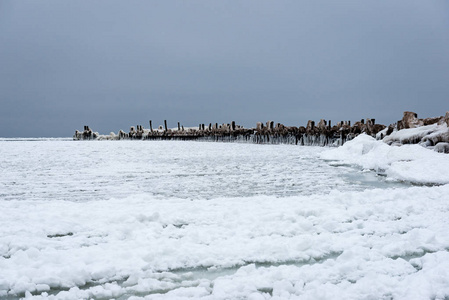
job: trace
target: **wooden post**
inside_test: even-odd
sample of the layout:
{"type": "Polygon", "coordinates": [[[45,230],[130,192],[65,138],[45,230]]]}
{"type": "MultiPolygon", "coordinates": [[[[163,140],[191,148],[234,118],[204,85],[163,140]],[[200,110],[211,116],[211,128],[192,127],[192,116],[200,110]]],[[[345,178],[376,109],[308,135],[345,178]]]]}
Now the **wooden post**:
{"type": "Polygon", "coordinates": [[[235,121],[232,121],[231,123],[231,127],[232,131],[234,131],[236,126],[235,125],[235,121]]]}
{"type": "Polygon", "coordinates": [[[164,120],[165,131],[167,131],[167,122],[168,121],[164,120]]]}
{"type": "Polygon", "coordinates": [[[331,127],[331,119],[330,121],[329,119],[328,124],[329,130],[331,127]]]}
{"type": "Polygon", "coordinates": [[[351,121],[349,119],[348,124],[348,126],[351,126],[351,121]]]}
{"type": "Polygon", "coordinates": [[[150,131],[153,132],[152,123],[151,119],[149,122],[150,126],[150,131]]]}
{"type": "Polygon", "coordinates": [[[178,122],[178,131],[180,131],[180,122],[178,122]]]}

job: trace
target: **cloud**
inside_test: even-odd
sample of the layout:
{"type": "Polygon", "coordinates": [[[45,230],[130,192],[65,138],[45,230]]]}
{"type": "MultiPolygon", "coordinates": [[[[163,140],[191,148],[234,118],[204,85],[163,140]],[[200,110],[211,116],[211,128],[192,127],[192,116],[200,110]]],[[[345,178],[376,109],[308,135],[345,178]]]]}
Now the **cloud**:
{"type": "Polygon", "coordinates": [[[139,123],[145,125],[149,119],[181,121],[187,126],[203,122],[227,122],[234,120],[246,126],[254,126],[255,122],[271,119],[287,124],[304,125],[308,119],[322,118],[340,120],[372,117],[383,123],[395,122],[405,110],[413,109],[422,116],[442,115],[447,110],[449,67],[448,5],[443,1],[324,1],[234,1],[230,2],[190,1],[79,1],[67,3],[56,1],[35,2],[31,1],[2,3],[3,14],[0,20],[0,98],[2,109],[0,113],[0,136],[70,136],[75,129],[87,125],[106,134],[139,123]],[[14,120],[19,120],[23,126],[16,126],[14,120]]]}

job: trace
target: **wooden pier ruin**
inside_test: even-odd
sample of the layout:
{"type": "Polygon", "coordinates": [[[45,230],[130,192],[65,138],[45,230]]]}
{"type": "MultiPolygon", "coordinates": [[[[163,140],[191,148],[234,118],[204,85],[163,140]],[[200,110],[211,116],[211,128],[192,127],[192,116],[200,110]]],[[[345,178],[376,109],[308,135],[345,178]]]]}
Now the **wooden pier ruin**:
{"type": "Polygon", "coordinates": [[[342,121],[332,126],[331,121],[321,120],[316,125],[314,121],[309,120],[306,126],[295,127],[269,121],[265,123],[258,122],[254,128],[245,128],[233,122],[226,124],[211,123],[207,124],[201,123],[195,128],[184,128],[179,121],[176,128],[168,128],[166,119],[164,125],[154,129],[151,119],[149,122],[149,128],[144,128],[142,125],[132,126],[128,132],[121,130],[117,134],[113,133],[109,135],[101,135],[91,130],[89,126],[85,126],[83,131],[76,131],[73,140],[178,140],[182,141],[189,140],[227,142],[235,142],[265,144],[284,144],[305,145],[324,146],[333,145],[337,146],[342,144],[360,134],[365,133],[374,136],[386,126],[375,123],[375,119],[368,119],[355,122],[352,126],[350,121],[342,121]]]}
{"type": "Polygon", "coordinates": [[[258,122],[254,128],[244,128],[233,121],[227,124],[209,123],[208,125],[203,123],[194,128],[185,128],[179,121],[176,128],[168,128],[167,120],[157,128],[153,128],[153,122],[149,120],[149,128],[145,128],[141,125],[132,126],[128,132],[121,130],[116,134],[102,135],[91,130],[89,126],[85,126],[83,131],[76,130],[73,140],[175,140],[184,141],[189,140],[223,142],[232,142],[266,144],[285,144],[319,146],[339,146],[363,133],[374,137],[390,145],[411,144],[420,144],[440,152],[449,153],[449,111],[444,116],[424,119],[419,119],[416,113],[407,111],[403,113],[403,118],[395,123],[388,126],[376,124],[375,119],[362,119],[351,125],[351,121],[341,121],[332,126],[330,121],[322,119],[316,125],[314,121],[309,120],[306,126],[295,127],[269,121],[265,123],[258,122]],[[405,139],[403,134],[392,134],[399,131],[427,126],[420,134],[408,133],[405,139]]]}
{"type": "Polygon", "coordinates": [[[330,121],[322,119],[317,124],[310,119],[306,126],[295,127],[269,121],[265,123],[258,122],[254,128],[245,128],[233,122],[226,124],[211,123],[207,124],[202,123],[195,127],[185,128],[179,121],[176,128],[168,128],[167,120],[164,120],[164,124],[154,129],[152,120],[149,121],[149,128],[144,128],[143,125],[132,126],[128,132],[121,130],[116,134],[112,132],[108,135],[101,135],[85,125],[83,131],[76,130],[73,140],[175,140],[182,141],[193,140],[198,141],[231,142],[266,144],[285,144],[319,146],[339,146],[363,133],[381,140],[390,145],[413,144],[419,144],[425,147],[431,148],[438,152],[449,153],[449,112],[446,112],[445,116],[421,119],[413,112],[407,111],[403,113],[403,118],[395,123],[388,126],[376,124],[375,119],[362,119],[353,124],[349,121],[341,121],[332,126],[330,121]],[[407,138],[402,134],[395,134],[399,131],[416,128],[424,126],[428,126],[418,134],[407,132],[407,138]]]}

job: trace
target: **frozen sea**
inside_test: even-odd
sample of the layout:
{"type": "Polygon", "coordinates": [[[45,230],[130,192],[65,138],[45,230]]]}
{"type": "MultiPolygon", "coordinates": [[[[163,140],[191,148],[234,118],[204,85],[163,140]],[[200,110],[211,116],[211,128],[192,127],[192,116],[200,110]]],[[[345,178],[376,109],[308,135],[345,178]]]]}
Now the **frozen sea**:
{"type": "Polygon", "coordinates": [[[366,136],[359,137],[339,148],[304,147],[289,145],[264,145],[229,143],[154,141],[73,141],[66,139],[0,139],[0,299],[350,299],[449,299],[449,156],[414,145],[392,147],[366,136]]]}

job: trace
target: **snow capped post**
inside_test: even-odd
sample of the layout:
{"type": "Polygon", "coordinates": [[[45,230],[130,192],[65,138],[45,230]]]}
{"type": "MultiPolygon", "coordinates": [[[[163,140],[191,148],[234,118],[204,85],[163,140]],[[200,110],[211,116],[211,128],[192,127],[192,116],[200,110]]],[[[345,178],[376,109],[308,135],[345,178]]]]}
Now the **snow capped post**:
{"type": "Polygon", "coordinates": [[[321,119],[318,124],[318,128],[321,130],[325,130],[326,126],[327,126],[327,122],[323,119],[321,119]]]}
{"type": "Polygon", "coordinates": [[[309,120],[307,126],[307,130],[310,131],[314,130],[315,126],[315,122],[311,120],[309,120]]]}

